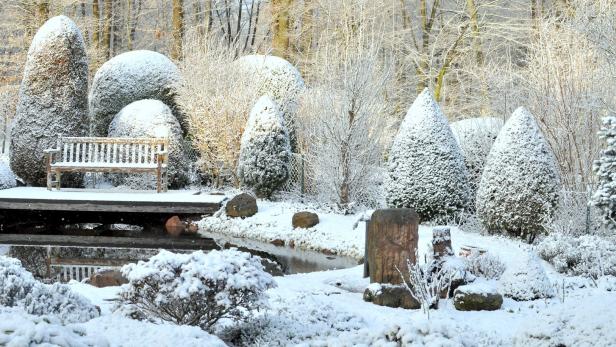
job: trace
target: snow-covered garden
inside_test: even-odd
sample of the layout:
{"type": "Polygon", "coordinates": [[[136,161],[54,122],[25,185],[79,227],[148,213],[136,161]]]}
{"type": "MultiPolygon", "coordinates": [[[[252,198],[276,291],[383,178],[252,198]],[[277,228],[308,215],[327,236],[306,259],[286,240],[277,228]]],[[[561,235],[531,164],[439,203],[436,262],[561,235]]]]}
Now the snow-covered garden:
{"type": "MultiPolygon", "coordinates": [[[[48,19],[33,37],[27,57],[11,130],[11,151],[0,163],[0,189],[45,186],[51,161],[47,155],[61,137],[169,138],[168,171],[170,188],[190,194],[190,201],[213,199],[223,202],[218,211],[194,221],[168,218],[166,238],[212,238],[231,245],[214,250],[172,253],[163,249],[150,258],[111,268],[114,282],[101,285],[93,279],[104,271],[82,281],[56,282],[27,269],[27,263],[11,257],[10,246],[0,246],[0,346],[604,346],[616,345],[616,119],[606,115],[595,139],[602,144],[592,161],[592,178],[584,191],[574,191],[570,182],[582,179],[567,169],[543,123],[524,105],[498,117],[476,117],[453,121],[443,110],[437,91],[427,86],[394,107],[387,94],[392,84],[385,67],[375,63],[380,51],[353,37],[346,46],[327,44],[315,53],[330,64],[317,68],[304,80],[299,69],[282,57],[255,54],[238,57],[237,51],[212,39],[185,48],[182,59],[172,59],[151,50],[133,50],[115,56],[98,66],[90,83],[85,39],[79,27],[65,15],[48,19]],[[301,258],[304,251],[323,256],[316,270],[271,271],[258,254],[268,253],[276,262],[275,248],[301,258]],[[370,282],[379,263],[366,263],[373,248],[391,249],[397,268],[377,270],[396,274],[393,283],[370,282]],[[386,208],[413,218],[389,221],[401,238],[370,234],[373,214],[386,208]],[[382,243],[368,244],[369,237],[384,239],[382,243]]],[[[63,185],[96,201],[97,191],[113,192],[126,200],[141,191],[154,189],[156,181],[148,174],[81,174],[72,172],[63,176],[63,185]]],[[[149,237],[141,226],[130,226],[133,232],[149,237]]],[[[170,193],[163,192],[150,198],[162,202],[170,193]]]]}

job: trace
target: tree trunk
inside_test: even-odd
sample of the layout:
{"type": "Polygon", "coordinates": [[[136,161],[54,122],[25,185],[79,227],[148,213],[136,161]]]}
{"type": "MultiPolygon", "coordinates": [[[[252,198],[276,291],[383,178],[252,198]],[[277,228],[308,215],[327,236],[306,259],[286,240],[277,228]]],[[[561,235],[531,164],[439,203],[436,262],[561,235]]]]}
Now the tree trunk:
{"type": "Polygon", "coordinates": [[[400,208],[402,209],[383,209],[375,211],[367,225],[366,248],[366,260],[370,282],[397,284],[402,284],[401,272],[408,281],[407,259],[413,265],[416,261],[416,256],[418,241],[418,230],[419,218],[416,212],[412,209],[400,208]]]}
{"type": "Polygon", "coordinates": [[[291,0],[271,0],[272,12],[272,31],[273,35],[272,42],[272,54],[283,58],[287,59],[289,55],[289,9],[291,4],[291,0]]]}
{"type": "Polygon", "coordinates": [[[99,44],[99,35],[100,17],[100,13],[99,0],[93,0],[92,7],[92,12],[94,20],[94,22],[92,26],[92,43],[96,49],[98,48],[99,44]]]}
{"type": "Polygon", "coordinates": [[[39,27],[45,22],[49,19],[50,11],[50,1],[48,0],[42,0],[38,3],[36,11],[37,23],[38,27],[39,27]]]}
{"type": "Polygon", "coordinates": [[[183,0],[173,0],[172,7],[172,29],[173,45],[171,51],[171,58],[175,60],[181,59],[182,55],[182,41],[184,32],[183,13],[183,0]]]}
{"type": "Polygon", "coordinates": [[[111,28],[112,22],[112,0],[104,0],[104,7],[103,11],[104,15],[104,23],[103,27],[102,48],[105,55],[105,59],[108,59],[111,55],[111,44],[112,26],[111,28]]]}

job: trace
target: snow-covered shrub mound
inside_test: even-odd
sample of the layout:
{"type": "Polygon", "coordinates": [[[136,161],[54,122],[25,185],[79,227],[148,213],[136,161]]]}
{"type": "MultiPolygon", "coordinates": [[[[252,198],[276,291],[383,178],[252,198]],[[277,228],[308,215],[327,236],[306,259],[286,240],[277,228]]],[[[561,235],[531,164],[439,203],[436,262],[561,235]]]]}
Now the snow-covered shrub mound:
{"type": "Polygon", "coordinates": [[[436,220],[456,214],[464,210],[469,205],[469,196],[468,177],[461,152],[444,115],[430,92],[426,88],[415,100],[408,111],[395,138],[389,154],[388,174],[385,180],[386,197],[387,203],[390,207],[404,208],[414,208],[419,215],[422,221],[436,220]]]}
{"type": "Polygon", "coordinates": [[[468,271],[472,274],[476,276],[483,277],[487,279],[499,279],[502,275],[506,269],[506,265],[497,257],[487,252],[482,254],[478,252],[474,252],[464,259],[466,263],[468,271]]]}
{"type": "Polygon", "coordinates": [[[0,190],[5,189],[12,188],[16,186],[16,176],[12,171],[8,162],[5,158],[0,158],[0,190]]]}
{"type": "Polygon", "coordinates": [[[291,153],[288,132],[277,104],[268,96],[263,96],[257,101],[250,114],[246,127],[242,136],[238,166],[238,176],[242,185],[252,188],[261,197],[268,197],[286,182],[289,176],[291,153]]]}
{"type": "Polygon", "coordinates": [[[469,180],[471,195],[471,204],[474,205],[474,200],[484,167],[491,148],[503,125],[503,120],[492,117],[482,117],[480,118],[470,118],[451,123],[451,128],[455,138],[463,154],[464,160],[469,176],[469,180]]]}
{"type": "Polygon", "coordinates": [[[520,107],[513,114],[502,129],[496,140],[490,153],[482,176],[476,199],[477,214],[484,225],[490,232],[506,232],[531,239],[543,230],[543,224],[551,219],[559,198],[560,178],[556,160],[533,116],[527,109],[520,107]]]}
{"type": "Polygon", "coordinates": [[[146,262],[141,261],[137,264],[128,264],[122,268],[122,272],[129,282],[121,287],[120,300],[133,317],[142,318],[158,319],[182,325],[194,325],[208,331],[219,319],[224,318],[240,321],[250,316],[253,311],[266,307],[268,298],[265,291],[276,286],[272,276],[264,271],[259,259],[247,253],[231,249],[221,251],[213,250],[206,254],[200,251],[189,254],[175,254],[164,250],[146,262]]]}
{"type": "Polygon", "coordinates": [[[500,279],[500,292],[507,297],[520,301],[532,300],[553,297],[555,293],[554,289],[537,255],[531,252],[526,252],[518,263],[509,266],[502,275],[500,279]]]}
{"type": "Polygon", "coordinates": [[[104,347],[110,345],[104,337],[87,333],[84,327],[73,325],[69,326],[65,326],[57,319],[53,317],[40,317],[27,314],[23,310],[16,308],[0,308],[0,346],[51,346],[74,347],[104,347]]]}
{"type": "Polygon", "coordinates": [[[30,272],[26,271],[22,266],[20,261],[16,259],[3,256],[0,256],[0,306],[6,306],[11,307],[16,305],[23,300],[37,282],[30,272]]]}
{"type": "Polygon", "coordinates": [[[107,131],[112,118],[126,106],[132,102],[144,99],[159,99],[170,107],[183,129],[186,129],[185,118],[182,112],[177,108],[175,100],[180,79],[179,71],[175,64],[165,56],[156,52],[145,50],[136,50],[117,55],[102,65],[98,70],[93,79],[89,99],[90,122],[92,136],[107,136],[107,131]]]}
{"type": "MultiPolygon", "coordinates": [[[[113,118],[108,131],[109,137],[152,137],[169,136],[170,143],[169,154],[169,184],[175,188],[184,186],[188,180],[188,167],[183,148],[182,131],[179,123],[168,106],[159,100],[147,99],[133,102],[126,106],[113,118]]],[[[155,186],[155,176],[146,174],[120,175],[117,184],[124,184],[136,189],[145,189],[155,186]]]]}
{"type": "Polygon", "coordinates": [[[616,237],[602,237],[594,235],[583,235],[578,237],[570,236],[559,233],[552,233],[542,240],[538,245],[538,254],[545,260],[551,263],[558,272],[565,273],[570,275],[585,276],[596,279],[602,276],[609,275],[616,276],[616,237]]]}
{"type": "Polygon", "coordinates": [[[598,186],[593,198],[593,204],[602,210],[605,220],[606,225],[616,231],[616,116],[610,116],[603,119],[603,126],[599,134],[601,138],[606,140],[607,146],[601,153],[600,158],[594,162],[594,170],[598,180],[598,186]]]}
{"type": "MultiPolygon", "coordinates": [[[[34,37],[29,49],[22,79],[15,118],[12,125],[10,159],[12,171],[29,184],[42,186],[46,185],[46,165],[44,159],[44,150],[56,146],[58,135],[75,136],[85,136],[88,130],[87,112],[88,65],[83,37],[75,23],[65,16],[58,16],[50,19],[41,27],[34,37]]],[[[80,185],[80,176],[67,174],[63,178],[63,185],[68,186],[80,185]]]]}
{"type": "Polygon", "coordinates": [[[256,55],[247,55],[240,58],[233,63],[239,70],[250,76],[254,87],[257,91],[256,95],[268,95],[279,105],[287,128],[289,131],[292,148],[294,148],[296,143],[295,130],[295,116],[298,106],[298,100],[301,93],[305,88],[304,81],[299,71],[290,63],[284,59],[276,56],[256,55]]]}
{"type": "Polygon", "coordinates": [[[56,283],[49,285],[38,283],[32,289],[30,293],[25,297],[23,306],[27,313],[40,316],[47,315],[55,316],[65,323],[72,323],[85,322],[100,315],[99,311],[89,300],[77,293],[74,293],[67,285],[56,283]]]}

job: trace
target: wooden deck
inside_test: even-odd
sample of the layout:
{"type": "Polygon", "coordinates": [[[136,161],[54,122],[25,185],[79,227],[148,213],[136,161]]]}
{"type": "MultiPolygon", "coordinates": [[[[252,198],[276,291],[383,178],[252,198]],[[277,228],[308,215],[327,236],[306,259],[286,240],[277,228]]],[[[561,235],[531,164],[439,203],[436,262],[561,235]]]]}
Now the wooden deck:
{"type": "Polygon", "coordinates": [[[225,195],[215,195],[201,194],[196,191],[170,191],[158,194],[154,191],[143,191],[121,192],[110,190],[82,189],[64,189],[59,191],[36,187],[18,187],[0,191],[0,210],[58,211],[91,212],[153,213],[158,214],[200,214],[207,215],[215,213],[220,207],[225,198],[225,195]]]}

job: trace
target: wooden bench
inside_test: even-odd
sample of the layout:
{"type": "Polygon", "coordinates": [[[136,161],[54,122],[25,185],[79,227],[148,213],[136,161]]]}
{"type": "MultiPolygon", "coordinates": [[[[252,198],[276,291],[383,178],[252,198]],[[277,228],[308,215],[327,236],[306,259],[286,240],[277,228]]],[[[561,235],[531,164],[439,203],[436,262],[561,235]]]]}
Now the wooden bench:
{"type": "Polygon", "coordinates": [[[96,172],[119,173],[156,173],[157,185],[157,192],[167,191],[168,179],[168,150],[169,142],[168,138],[117,138],[95,137],[60,137],[56,148],[48,149],[44,151],[47,157],[47,187],[50,191],[54,185],[60,191],[62,172],[96,172]]]}

